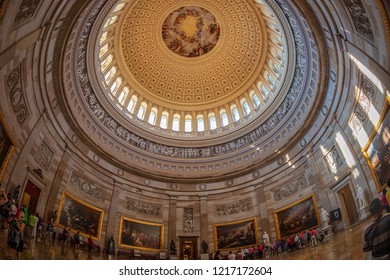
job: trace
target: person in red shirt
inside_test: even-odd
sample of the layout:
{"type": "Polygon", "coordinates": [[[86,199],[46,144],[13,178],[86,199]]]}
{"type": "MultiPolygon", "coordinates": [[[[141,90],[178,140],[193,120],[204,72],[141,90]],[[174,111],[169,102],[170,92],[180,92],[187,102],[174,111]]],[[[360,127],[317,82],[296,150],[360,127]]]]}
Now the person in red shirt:
{"type": "Polygon", "coordinates": [[[317,242],[316,234],[316,230],[314,227],[311,232],[311,241],[313,246],[317,246],[318,245],[317,242]]]}

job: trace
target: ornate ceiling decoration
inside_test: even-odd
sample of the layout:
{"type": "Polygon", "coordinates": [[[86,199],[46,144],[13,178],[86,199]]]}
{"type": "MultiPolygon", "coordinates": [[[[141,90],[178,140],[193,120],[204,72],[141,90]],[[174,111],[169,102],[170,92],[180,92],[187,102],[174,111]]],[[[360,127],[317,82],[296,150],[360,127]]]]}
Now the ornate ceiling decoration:
{"type": "MultiPolygon", "coordinates": [[[[229,176],[238,172],[246,172],[273,156],[276,150],[284,149],[309,116],[319,97],[319,79],[324,73],[320,72],[318,40],[314,38],[310,27],[290,3],[267,1],[210,1],[182,2],[152,0],[136,1],[113,1],[95,1],[79,19],[77,24],[68,36],[68,47],[63,54],[64,59],[62,73],[65,94],[69,110],[80,129],[86,131],[85,137],[103,154],[107,152],[107,159],[122,167],[153,174],[162,178],[204,180],[208,177],[229,176]],[[176,114],[182,117],[202,115],[207,122],[210,112],[216,116],[223,110],[231,117],[233,106],[240,106],[243,100],[253,100],[253,93],[263,98],[259,106],[250,105],[251,112],[240,119],[214,129],[183,131],[176,132],[153,125],[139,118],[139,113],[126,110],[120,100],[127,92],[126,99],[136,98],[135,106],[139,109],[144,103],[146,113],[150,115],[153,108],[157,108],[157,114],[167,111],[171,116],[176,114]],[[199,56],[191,56],[191,48],[180,55],[172,51],[164,40],[163,32],[167,25],[184,24],[177,29],[179,33],[197,34],[200,11],[205,13],[208,34],[217,32],[214,26],[219,26],[219,36],[215,36],[213,48],[199,56]],[[260,85],[267,86],[270,93],[269,97],[262,95],[260,85]],[[272,70],[273,62],[278,62],[279,71],[272,70]],[[181,13],[187,16],[176,23],[177,16],[181,13]],[[94,53],[86,51],[88,47],[96,49],[94,53]],[[187,19],[188,13],[193,18],[187,19]]],[[[190,37],[182,36],[191,43],[190,37]]]]}
{"type": "Polygon", "coordinates": [[[173,52],[185,57],[197,57],[205,54],[211,51],[218,42],[220,34],[220,27],[213,14],[203,8],[190,6],[191,7],[182,7],[172,12],[165,20],[162,27],[162,37],[167,47],[173,52]]]}

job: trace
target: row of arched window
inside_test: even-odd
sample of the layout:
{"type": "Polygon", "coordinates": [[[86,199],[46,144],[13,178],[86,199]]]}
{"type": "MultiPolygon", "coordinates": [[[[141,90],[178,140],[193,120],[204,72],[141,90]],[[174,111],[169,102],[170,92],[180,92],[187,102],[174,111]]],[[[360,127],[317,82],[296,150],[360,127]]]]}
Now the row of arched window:
{"type": "Polygon", "coordinates": [[[153,126],[158,126],[163,129],[169,129],[174,131],[197,132],[202,132],[206,130],[213,130],[219,127],[225,127],[249,115],[258,108],[266,104],[269,99],[277,90],[278,82],[281,78],[283,70],[283,62],[285,59],[283,53],[282,35],[273,15],[266,15],[268,19],[267,26],[269,30],[269,42],[267,62],[259,75],[258,81],[253,86],[249,93],[245,92],[233,102],[221,107],[203,112],[178,112],[171,109],[159,107],[160,111],[144,97],[142,97],[129,86],[121,74],[116,65],[113,49],[113,41],[114,27],[118,20],[118,14],[124,7],[125,3],[120,3],[114,9],[106,21],[103,27],[99,43],[99,58],[101,62],[100,70],[104,78],[104,84],[107,90],[110,94],[111,99],[116,100],[118,108],[126,113],[129,117],[134,118],[135,116],[139,119],[148,123],[153,126]]]}

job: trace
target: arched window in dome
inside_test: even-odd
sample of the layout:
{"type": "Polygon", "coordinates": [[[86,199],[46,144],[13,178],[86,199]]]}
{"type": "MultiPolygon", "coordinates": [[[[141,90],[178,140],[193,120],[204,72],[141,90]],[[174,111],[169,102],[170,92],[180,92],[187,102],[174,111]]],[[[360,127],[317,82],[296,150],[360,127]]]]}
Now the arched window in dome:
{"type": "Polygon", "coordinates": [[[267,73],[267,81],[268,81],[270,85],[275,85],[275,81],[276,81],[274,76],[271,74],[267,73]]]}
{"type": "Polygon", "coordinates": [[[175,114],[173,118],[172,126],[172,130],[175,131],[179,131],[180,119],[180,115],[176,114],[175,114]]]}
{"type": "Polygon", "coordinates": [[[113,56],[111,54],[105,59],[104,59],[101,65],[101,71],[104,72],[113,60],[113,56]]]}
{"type": "Polygon", "coordinates": [[[273,70],[276,74],[280,73],[281,69],[280,65],[276,63],[273,63],[273,70]]]}
{"type": "Polygon", "coordinates": [[[221,123],[222,126],[227,126],[229,123],[227,114],[225,110],[224,109],[220,111],[221,123]]]}
{"type": "Polygon", "coordinates": [[[99,56],[100,58],[104,56],[108,51],[108,44],[106,44],[102,47],[101,48],[99,52],[99,56]]]}
{"type": "Polygon", "coordinates": [[[245,98],[241,100],[241,103],[243,111],[245,115],[248,115],[250,112],[251,111],[249,106],[248,103],[245,98]]]}
{"type": "Polygon", "coordinates": [[[274,48],[276,47],[271,47],[271,50],[270,48],[272,56],[278,61],[281,62],[283,58],[283,52],[281,50],[277,49],[274,48]]]}
{"type": "Polygon", "coordinates": [[[122,10],[123,6],[124,8],[124,3],[121,3],[117,5],[113,11],[114,12],[116,12],[122,10]]]}
{"type": "Polygon", "coordinates": [[[186,115],[185,120],[185,132],[192,132],[192,116],[190,115],[186,115]]]}
{"type": "Polygon", "coordinates": [[[252,90],[249,94],[252,100],[253,105],[255,106],[253,107],[258,107],[260,105],[260,101],[258,97],[254,91],[252,90]]]}
{"type": "Polygon", "coordinates": [[[103,27],[103,29],[106,28],[116,22],[116,21],[118,17],[117,16],[113,16],[108,19],[103,27]]]}
{"type": "MultiPolygon", "coordinates": [[[[113,96],[116,96],[116,94],[118,90],[122,83],[122,78],[120,77],[118,77],[115,82],[111,85],[110,90],[113,96]]],[[[128,89],[127,90],[128,92],[128,89]]]]}
{"type": "Polygon", "coordinates": [[[237,105],[232,105],[231,108],[232,115],[233,119],[233,121],[238,121],[240,119],[240,115],[238,110],[236,106],[237,105]]]}
{"type": "Polygon", "coordinates": [[[142,102],[137,114],[137,117],[142,120],[144,119],[146,110],[147,108],[147,104],[144,102],[142,102]]]}
{"type": "Polygon", "coordinates": [[[157,110],[156,108],[152,108],[150,113],[149,116],[149,121],[148,119],[149,124],[154,125],[155,125],[156,121],[157,114],[157,110]]]}
{"type": "Polygon", "coordinates": [[[199,132],[203,132],[204,130],[204,122],[203,115],[198,115],[197,118],[197,131],[199,132]]]}
{"type": "Polygon", "coordinates": [[[102,35],[100,39],[100,43],[103,43],[107,38],[108,32],[107,31],[103,33],[102,34],[102,35]]]}
{"type": "Polygon", "coordinates": [[[121,92],[118,98],[118,102],[123,106],[129,92],[129,90],[126,86],[121,92]]]}
{"type": "Polygon", "coordinates": [[[263,85],[261,85],[261,90],[264,94],[264,95],[266,98],[269,94],[269,92],[267,88],[263,85]]]}
{"type": "MultiPolygon", "coordinates": [[[[132,113],[134,112],[135,104],[136,104],[138,100],[137,96],[133,95],[131,98],[129,103],[127,107],[128,112],[132,113]]],[[[126,86],[125,88],[127,88],[126,86]]]]}
{"type": "Polygon", "coordinates": [[[167,129],[168,125],[168,118],[169,114],[168,113],[164,111],[162,114],[160,122],[160,127],[164,129],[167,129]]]}
{"type": "Polygon", "coordinates": [[[116,73],[117,71],[117,69],[114,65],[105,75],[105,80],[107,84],[109,84],[111,80],[116,73]]]}
{"type": "Polygon", "coordinates": [[[264,87],[264,85],[261,81],[259,82],[258,82],[257,86],[260,92],[263,93],[264,98],[268,96],[269,95],[269,91],[265,85],[264,87]]]}
{"type": "Polygon", "coordinates": [[[209,116],[209,122],[210,130],[216,129],[217,127],[216,118],[214,114],[215,113],[210,113],[209,116]]]}

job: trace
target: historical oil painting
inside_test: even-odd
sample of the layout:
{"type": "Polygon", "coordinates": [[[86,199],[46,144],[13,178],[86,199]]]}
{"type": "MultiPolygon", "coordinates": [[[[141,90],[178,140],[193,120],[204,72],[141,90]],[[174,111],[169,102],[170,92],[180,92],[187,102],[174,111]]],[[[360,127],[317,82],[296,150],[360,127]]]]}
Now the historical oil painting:
{"type": "Polygon", "coordinates": [[[390,177],[390,145],[389,147],[390,139],[390,116],[388,108],[387,111],[377,131],[370,138],[368,145],[364,148],[363,153],[368,162],[368,164],[375,180],[378,192],[384,187],[387,181],[390,177]]]}
{"type": "Polygon", "coordinates": [[[138,249],[153,251],[163,251],[163,245],[164,225],[162,224],[153,223],[142,221],[121,217],[120,228],[119,245],[131,248],[138,249]]]}
{"type": "Polygon", "coordinates": [[[5,126],[4,127],[1,121],[0,124],[0,180],[2,177],[14,147],[10,138],[7,133],[5,126]]]}
{"type": "Polygon", "coordinates": [[[320,222],[318,209],[314,194],[310,194],[310,195],[292,204],[278,210],[274,211],[274,217],[277,235],[278,239],[286,237],[290,235],[294,234],[314,228],[320,226],[320,222]]]}
{"type": "Polygon", "coordinates": [[[214,238],[215,250],[225,250],[236,249],[241,247],[245,247],[258,244],[258,232],[257,227],[256,218],[252,218],[250,219],[233,222],[221,224],[214,224],[214,238]]]}
{"type": "Polygon", "coordinates": [[[62,196],[56,223],[58,226],[63,227],[69,228],[75,231],[79,231],[81,235],[88,237],[91,235],[94,238],[100,240],[101,229],[103,220],[104,211],[100,209],[88,204],[65,192],[64,192],[62,196]]]}
{"type": "Polygon", "coordinates": [[[167,47],[175,53],[185,57],[197,57],[205,54],[211,51],[218,42],[220,34],[220,27],[213,14],[203,8],[194,6],[190,6],[186,7],[182,7],[172,12],[165,20],[162,27],[162,37],[167,47]]]}

